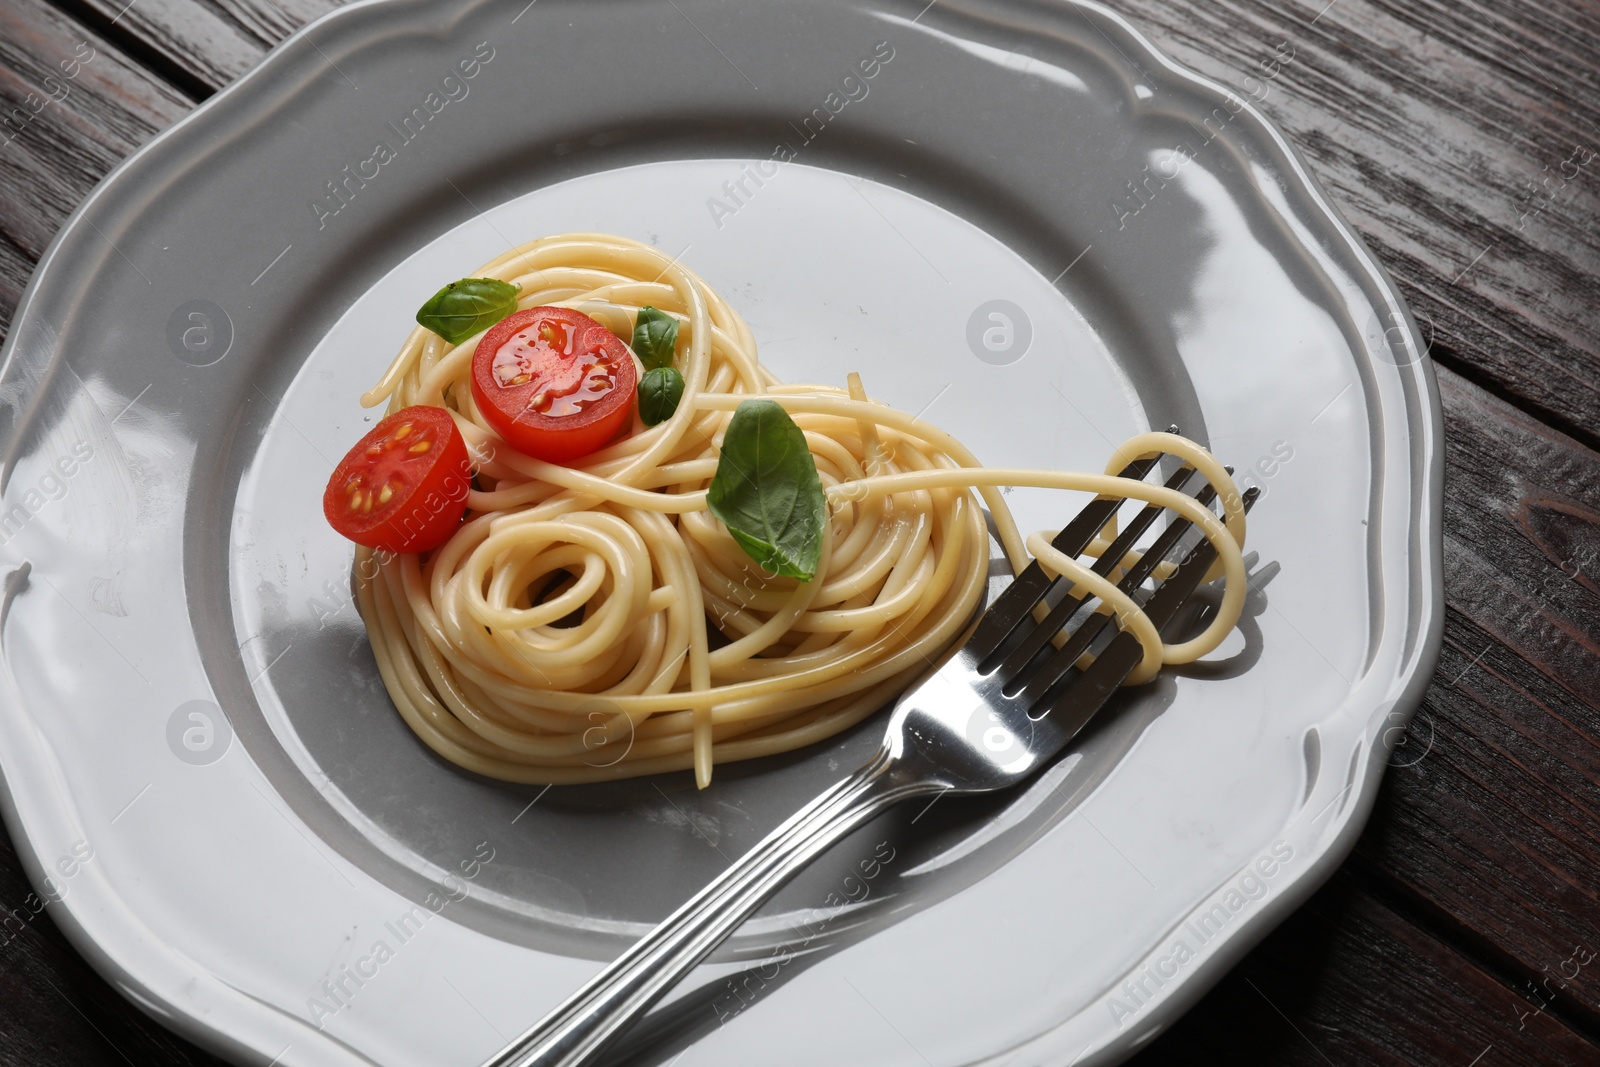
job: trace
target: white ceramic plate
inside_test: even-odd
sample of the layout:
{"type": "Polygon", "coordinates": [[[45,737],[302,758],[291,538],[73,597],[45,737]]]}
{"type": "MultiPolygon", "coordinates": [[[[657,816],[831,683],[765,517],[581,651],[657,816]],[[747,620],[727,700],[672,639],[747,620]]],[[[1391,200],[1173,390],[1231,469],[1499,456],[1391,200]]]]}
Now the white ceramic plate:
{"type": "MultiPolygon", "coordinates": [[[[1430,374],[1399,297],[1278,136],[1245,101],[1174,66],[1104,8],[1080,3],[501,3],[387,0],[354,4],[314,24],[119,169],[74,216],[45,257],[17,317],[1,374],[6,582],[0,727],[6,821],[58,922],[117,988],[176,1029],[242,1064],[478,1064],[806,799],[871,752],[881,719],[804,753],[725,768],[703,794],[684,775],[545,793],[478,780],[436,760],[404,729],[384,693],[348,594],[349,546],[324,526],[318,501],[327,470],[374,418],[356,405],[435,288],[526,238],[577,228],[624,233],[678,254],[747,316],[769,365],[787,379],[837,382],[856,368],[878,398],[937,420],[992,464],[1098,469],[1123,435],[1175,421],[1266,490],[1251,520],[1253,591],[1242,628],[1209,668],[1171,673],[1122,699],[1059,764],[1016,794],[892,814],[846,841],[769,905],[611,1058],[640,1065],[1112,1063],[1149,1040],[1332,871],[1359,832],[1391,745],[1427,679],[1439,642],[1439,418],[1430,374]],[[786,955],[802,923],[821,932],[801,958],[786,955]]],[[[1025,528],[1058,526],[1081,502],[1020,490],[1011,498],[1025,528]]]]}

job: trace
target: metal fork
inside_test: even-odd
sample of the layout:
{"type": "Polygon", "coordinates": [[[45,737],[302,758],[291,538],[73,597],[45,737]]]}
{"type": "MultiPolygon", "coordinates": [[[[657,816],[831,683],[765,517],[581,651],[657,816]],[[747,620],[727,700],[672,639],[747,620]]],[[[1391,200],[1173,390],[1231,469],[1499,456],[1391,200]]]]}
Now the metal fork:
{"type": "MultiPolygon", "coordinates": [[[[484,1067],[577,1067],[590,1062],[796,873],[831,844],[902,800],[931,794],[992,792],[1017,784],[1058,754],[1104,704],[1142,658],[1141,646],[1130,632],[1116,632],[1081,669],[1079,663],[1111,619],[1105,612],[1089,611],[1058,648],[1052,641],[1086,607],[1083,599],[1064,595],[1034,624],[1036,610],[1059,580],[1034,561],[1002,592],[926,678],[897,702],[882,748],[868,763],[805,806],[484,1067]]],[[[1143,609],[1158,629],[1168,625],[1200,584],[1216,555],[1209,542],[1201,539],[1144,601],[1143,609]]],[[[1055,547],[1073,558],[1081,554],[1119,508],[1122,499],[1098,497],[1051,540],[1055,547]]],[[[1193,528],[1181,515],[1168,525],[1118,583],[1129,594],[1137,593],[1193,528]]],[[[1149,504],[1137,514],[1092,567],[1108,576],[1165,509],[1149,504]]],[[[1160,457],[1130,463],[1120,475],[1143,480],[1160,457]]],[[[1165,482],[1180,491],[1196,473],[1186,464],[1165,482]]],[[[1207,484],[1193,498],[1209,507],[1216,492],[1207,484]]],[[[1255,502],[1255,489],[1242,497],[1246,509],[1255,502]]]]}

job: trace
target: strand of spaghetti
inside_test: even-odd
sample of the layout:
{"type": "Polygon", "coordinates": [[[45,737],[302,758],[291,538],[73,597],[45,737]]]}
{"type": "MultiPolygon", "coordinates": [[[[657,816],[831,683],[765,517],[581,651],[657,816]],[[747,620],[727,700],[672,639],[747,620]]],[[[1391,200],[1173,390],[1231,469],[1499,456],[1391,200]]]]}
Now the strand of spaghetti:
{"type": "MultiPolygon", "coordinates": [[[[866,678],[875,675],[887,663],[901,670],[932,659],[966,621],[964,617],[940,618],[934,626],[919,636],[914,646],[895,649],[895,636],[881,636],[865,646],[841,655],[835,663],[800,668],[777,679],[733,683],[714,687],[704,692],[675,692],[610,697],[622,710],[658,713],[766,695],[786,689],[801,689],[837,676],[854,672],[866,678]]],[[[536,694],[541,705],[557,711],[575,712],[598,694],[544,689],[536,694]]],[[[987,577],[982,568],[974,568],[964,579],[960,599],[974,603],[987,577]]],[[[471,664],[462,664],[472,674],[471,664]]]]}
{"type": "MultiPolygon", "coordinates": [[[[502,444],[495,454],[497,461],[529,479],[641,510],[671,513],[700,510],[706,507],[704,490],[675,494],[668,494],[635,487],[626,483],[622,475],[615,479],[593,475],[579,468],[546,462],[512,452],[502,444]]],[[[457,421],[470,447],[491,444],[489,432],[471,423],[464,424],[458,415],[457,421]]]]}
{"type": "MultiPolygon", "coordinates": [[[[1195,522],[1218,547],[1225,560],[1231,560],[1229,585],[1242,603],[1242,559],[1230,535],[1209,512],[1186,495],[1151,484],[1104,475],[1008,470],[943,469],[881,476],[854,483],[854,487],[874,494],[941,487],[965,487],[975,484],[1034,485],[1047,488],[1075,489],[1108,495],[1143,499],[1178,511],[1195,522]]],[[[1209,631],[1185,645],[1172,647],[1167,654],[1166,662],[1184,662],[1211,649],[1203,647],[1213,635],[1209,631]]],[[[1226,595],[1218,617],[1237,616],[1237,605],[1229,603],[1226,595]]],[[[1137,611],[1125,605],[1122,612],[1132,617],[1137,611]]]]}
{"type": "Polygon", "coordinates": [[[1163,662],[1176,664],[1194,661],[1218,647],[1235,625],[1242,611],[1247,586],[1242,550],[1232,531],[1194,498],[1176,490],[1138,480],[1076,472],[1048,472],[1001,468],[951,469],[901,473],[865,479],[830,492],[859,491],[870,495],[936,487],[1004,485],[1084,491],[1103,496],[1142,500],[1177,512],[1195,524],[1216,549],[1226,583],[1222,602],[1207,629],[1191,640],[1163,647],[1152,629],[1136,624],[1143,612],[1113,585],[1053,549],[1041,557],[1036,544],[1048,544],[1049,533],[1037,541],[1031,538],[1027,546],[1043,564],[1091,589],[1105,601],[1116,607],[1119,618],[1135,622],[1146,657],[1130,679],[1130,685],[1149,679],[1163,662]]]}
{"type": "MultiPolygon", "coordinates": [[[[830,488],[829,498],[839,500],[933,488],[973,488],[983,486],[1025,486],[1093,492],[1105,496],[1141,499],[1179,512],[1196,524],[1216,547],[1228,580],[1223,604],[1210,627],[1194,640],[1158,652],[1159,642],[1142,636],[1146,657],[1129,684],[1147,679],[1163,663],[1188,663],[1214,649],[1236,623],[1244,602],[1242,554],[1230,530],[1217,522],[1211,512],[1184,493],[1136,480],[1074,472],[1047,472],[1002,468],[954,468],[869,477],[830,488]]],[[[635,506],[638,497],[661,497],[585,475],[572,478],[570,488],[586,488],[600,498],[635,506]]],[[[1103,599],[1118,606],[1119,617],[1137,619],[1142,613],[1110,583],[1086,579],[1080,583],[1096,591],[1103,599]]],[[[678,507],[645,507],[640,510],[679,511],[701,510],[704,506],[704,491],[669,496],[678,507]]],[[[1052,550],[1048,557],[1060,561],[1051,568],[1072,575],[1091,573],[1052,550]]],[[[1035,558],[1041,555],[1030,542],[1024,546],[1035,558]]],[[[528,465],[555,467],[528,459],[528,465]]]]}
{"type": "MultiPolygon", "coordinates": [[[[1171,435],[1141,435],[1124,445],[1104,476],[985,470],[961,443],[938,427],[870,400],[855,374],[846,389],[781,383],[759,362],[750,328],[726,302],[677,260],[638,242],[593,233],[550,237],[508,250],[476,273],[518,285],[518,308],[555,304],[580,310],[625,339],[642,306],[655,307],[678,321],[677,365],[686,383],[677,411],[655,428],[635,420],[629,434],[569,466],[540,463],[511,450],[485,423],[472,398],[470,371],[480,334],[454,346],[426,330],[413,330],[364,404],[439,404],[452,411],[477,467],[466,523],[428,558],[358,556],[358,601],[385,684],[407,725],[438,754],[476,772],[516,781],[572,783],[691,768],[704,786],[715,763],[776,753],[829,736],[870,714],[943,651],[974,612],[987,579],[987,541],[975,494],[989,506],[1001,544],[1016,570],[1030,558],[1096,596],[1141,643],[1141,660],[1130,680],[1146,678],[1161,664],[1204,653],[1219,623],[1186,644],[1165,646],[1135,602],[1115,589],[1120,569],[1103,578],[1051,548],[1044,534],[1022,538],[998,488],[1008,484],[1073,489],[1170,505],[1195,522],[1218,549],[1215,572],[1227,578],[1220,621],[1242,598],[1243,511],[1228,473],[1201,447],[1171,435]],[[706,488],[717,470],[721,437],[739,403],[763,393],[784,406],[801,430],[831,506],[816,578],[806,584],[762,574],[706,509],[706,488]],[[1220,520],[1185,496],[1110,476],[1135,457],[1158,451],[1179,455],[1217,488],[1224,503],[1220,520]],[[712,648],[713,616],[723,644],[712,648]]],[[[1087,552],[1103,553],[1117,533],[1109,520],[1087,552]]]]}

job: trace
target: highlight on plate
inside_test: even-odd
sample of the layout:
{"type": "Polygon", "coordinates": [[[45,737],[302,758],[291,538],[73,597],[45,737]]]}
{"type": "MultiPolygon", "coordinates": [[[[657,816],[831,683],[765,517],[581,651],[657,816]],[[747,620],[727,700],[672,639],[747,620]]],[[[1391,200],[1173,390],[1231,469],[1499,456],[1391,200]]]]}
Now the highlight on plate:
{"type": "MultiPolygon", "coordinates": [[[[650,246],[612,235],[564,234],[526,243],[442,289],[418,311],[418,324],[363,405],[387,404],[387,416],[351,450],[329,479],[323,508],[333,527],[356,543],[356,597],[386,687],[405,722],[439,755],[477,774],[523,783],[576,783],[692,768],[703,788],[715,764],[783,752],[833,736],[892,702],[968,627],[988,582],[989,540],[981,499],[1014,573],[1032,558],[1095,595],[1144,649],[1128,684],[1149,681],[1164,663],[1191,662],[1218,647],[1237,620],[1244,595],[1244,510],[1229,474],[1201,445],[1169,433],[1138,435],[1117,449],[1104,474],[985,468],[959,441],[932,424],[871,400],[856,373],[845,386],[782,383],[758,361],[756,342],[744,320],[695,274],[650,246]],[[1132,597],[1048,544],[1054,531],[1020,535],[999,486],[1044,487],[1153,501],[1184,513],[1219,552],[1209,577],[1225,579],[1220,605],[1201,634],[1182,643],[1166,644],[1132,597]],[[1179,456],[1219,491],[1221,517],[1182,493],[1108,473],[1157,451],[1179,456]]],[[[1115,537],[1114,519],[1088,551],[1095,556],[1115,537]]]]}

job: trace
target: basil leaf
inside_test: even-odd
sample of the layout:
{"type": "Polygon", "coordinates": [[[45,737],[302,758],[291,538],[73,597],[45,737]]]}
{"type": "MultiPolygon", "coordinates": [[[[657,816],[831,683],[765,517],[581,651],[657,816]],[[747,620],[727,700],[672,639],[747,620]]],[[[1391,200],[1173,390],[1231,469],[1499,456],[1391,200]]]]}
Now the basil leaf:
{"type": "Polygon", "coordinates": [[[640,379],[637,387],[639,415],[646,426],[654,426],[670,418],[678,406],[685,388],[685,381],[680,372],[671,367],[658,367],[648,370],[640,379]]]}
{"type": "Polygon", "coordinates": [[[723,440],[718,466],[708,491],[707,505],[752,560],[769,572],[808,581],[814,577],[819,564],[826,511],[825,494],[803,434],[780,404],[769,399],[747,400],[737,407],[723,440]]]}
{"type": "Polygon", "coordinates": [[[637,316],[632,338],[631,348],[647,370],[673,366],[679,327],[678,320],[673,316],[648,305],[641,308],[637,316]]]}
{"type": "Polygon", "coordinates": [[[497,279],[481,278],[465,278],[449,284],[440,290],[419,309],[415,320],[422,326],[436,333],[451,344],[457,344],[487,329],[517,310],[517,286],[497,279]]]}

